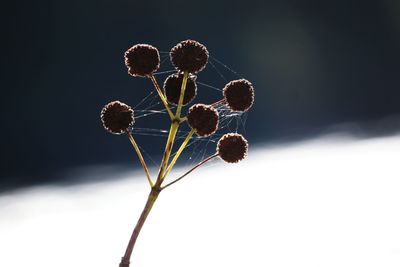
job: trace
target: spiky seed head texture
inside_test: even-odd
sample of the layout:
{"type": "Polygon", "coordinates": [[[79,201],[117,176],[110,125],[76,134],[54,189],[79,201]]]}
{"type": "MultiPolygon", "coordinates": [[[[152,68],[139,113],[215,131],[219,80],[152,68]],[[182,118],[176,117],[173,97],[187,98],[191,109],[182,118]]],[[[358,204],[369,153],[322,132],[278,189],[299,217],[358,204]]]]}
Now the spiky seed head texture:
{"type": "Polygon", "coordinates": [[[219,117],[218,111],[210,105],[200,104],[195,104],[190,108],[187,116],[187,120],[190,127],[196,132],[198,136],[203,137],[209,136],[216,132],[218,127],[219,117]]]}
{"type": "Polygon", "coordinates": [[[248,110],[253,104],[254,100],[254,89],[251,83],[243,78],[238,80],[234,80],[225,85],[223,89],[223,94],[226,100],[228,107],[233,111],[238,112],[236,111],[244,112],[248,110]]]}
{"type": "Polygon", "coordinates": [[[119,101],[112,101],[105,106],[101,111],[100,117],[103,125],[106,130],[111,133],[116,134],[122,134],[128,132],[131,127],[133,126],[134,122],[134,113],[133,109],[129,106],[119,101]]]}
{"type": "Polygon", "coordinates": [[[246,157],[248,150],[248,143],[246,139],[242,135],[235,133],[229,133],[222,136],[219,141],[217,145],[217,152],[220,158],[229,163],[236,163],[242,160],[246,157]]]}
{"type": "Polygon", "coordinates": [[[190,73],[195,73],[199,72],[204,69],[208,61],[209,55],[207,48],[202,44],[196,41],[192,40],[186,40],[179,43],[171,49],[170,54],[170,58],[172,63],[176,69],[182,72],[186,71],[190,73]]]}
{"type": "Polygon", "coordinates": [[[160,66],[160,58],[159,54],[158,49],[150,45],[146,44],[136,44],[130,48],[126,51],[124,56],[125,60],[125,64],[128,69],[128,73],[133,76],[146,77],[150,75],[154,72],[157,71],[160,66]]]}

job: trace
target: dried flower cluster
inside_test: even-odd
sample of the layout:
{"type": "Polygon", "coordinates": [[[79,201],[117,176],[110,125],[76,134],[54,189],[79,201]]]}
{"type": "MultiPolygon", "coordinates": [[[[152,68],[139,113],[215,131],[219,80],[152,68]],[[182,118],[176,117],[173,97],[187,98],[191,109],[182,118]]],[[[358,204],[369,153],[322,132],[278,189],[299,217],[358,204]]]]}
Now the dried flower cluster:
{"type": "Polygon", "coordinates": [[[154,203],[162,190],[177,182],[203,164],[214,158],[218,157],[228,163],[235,163],[244,159],[248,151],[248,143],[244,137],[237,133],[229,133],[222,136],[218,142],[215,153],[196,165],[191,169],[171,182],[164,184],[165,179],[194,134],[200,137],[206,137],[212,135],[218,130],[219,114],[217,106],[226,105],[231,111],[240,113],[248,111],[254,101],[254,89],[251,83],[244,79],[234,80],[227,83],[223,89],[223,98],[212,104],[195,104],[188,108],[187,116],[182,116],[182,107],[193,101],[197,94],[196,75],[206,67],[209,59],[209,52],[203,44],[193,40],[187,40],[179,43],[170,50],[170,61],[176,69],[176,73],[170,75],[164,82],[162,91],[154,75],[160,66],[160,58],[158,49],[148,44],[137,44],[128,49],[125,53],[125,64],[130,75],[137,77],[145,77],[150,79],[168,113],[171,125],[160,168],[156,179],[153,181],[144,159],[131,131],[134,126],[134,110],[129,106],[119,101],[113,101],[107,104],[101,111],[101,120],[105,129],[114,134],[127,134],[137,154],[148,179],[151,189],[147,202],[134,230],[125,253],[121,260],[120,267],[128,267],[131,254],[138,235],[154,203]],[[182,123],[187,123],[191,130],[171,160],[172,151],[178,129],[182,123]],[[171,110],[170,105],[176,107],[175,113],[171,110]]]}

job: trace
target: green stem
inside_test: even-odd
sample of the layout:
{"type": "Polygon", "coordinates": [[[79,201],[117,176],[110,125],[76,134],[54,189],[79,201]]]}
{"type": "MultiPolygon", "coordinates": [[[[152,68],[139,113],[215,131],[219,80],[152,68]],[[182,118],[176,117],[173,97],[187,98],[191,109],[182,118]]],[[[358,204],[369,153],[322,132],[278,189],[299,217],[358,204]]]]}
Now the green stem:
{"type": "Polygon", "coordinates": [[[164,152],[164,153],[160,169],[158,175],[155,187],[161,187],[161,185],[165,177],[164,172],[167,166],[172,149],[175,139],[177,131],[178,131],[181,120],[180,116],[183,104],[183,100],[186,88],[187,82],[187,81],[189,74],[186,70],[184,73],[182,84],[181,87],[180,97],[179,99],[176,113],[171,123],[169,134],[164,152]]]}
{"type": "Polygon", "coordinates": [[[174,157],[168,167],[164,174],[164,180],[165,178],[171,170],[175,164],[182,152],[187,145],[189,141],[193,135],[195,131],[192,129],[187,136],[176,153],[174,157]]]}
{"type": "Polygon", "coordinates": [[[155,77],[153,76],[155,75],[150,75],[147,77],[149,77],[153,84],[158,94],[166,109],[170,117],[171,121],[174,120],[174,116],[170,108],[169,107],[168,103],[164,95],[161,90],[155,77]]]}
{"type": "Polygon", "coordinates": [[[151,179],[149,171],[144,159],[137,144],[134,139],[131,133],[128,133],[128,137],[136,152],[139,158],[141,164],[146,174],[147,178],[148,181],[151,187],[154,185],[152,180],[151,179]]]}
{"type": "Polygon", "coordinates": [[[163,176],[166,166],[167,166],[174,142],[179,126],[179,121],[175,120],[171,123],[169,134],[164,152],[164,153],[160,169],[158,175],[157,180],[155,185],[156,187],[160,187],[163,180],[163,176]]]}
{"type": "Polygon", "coordinates": [[[183,106],[183,101],[186,88],[188,78],[189,74],[186,70],[184,73],[184,74],[182,83],[181,88],[180,96],[178,104],[176,113],[175,118],[180,118],[182,106],[183,106]]]}

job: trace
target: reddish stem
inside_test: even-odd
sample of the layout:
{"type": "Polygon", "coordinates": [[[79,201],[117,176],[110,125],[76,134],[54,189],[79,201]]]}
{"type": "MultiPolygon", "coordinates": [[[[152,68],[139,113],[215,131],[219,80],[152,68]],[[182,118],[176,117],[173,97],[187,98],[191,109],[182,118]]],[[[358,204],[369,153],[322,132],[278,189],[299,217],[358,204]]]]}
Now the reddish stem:
{"type": "Polygon", "coordinates": [[[154,187],[153,187],[148,197],[147,201],[143,210],[136,225],[132,234],[129,242],[124,256],[123,256],[119,265],[119,267],[129,267],[131,255],[139,234],[152,208],[160,192],[160,190],[154,187]]]}

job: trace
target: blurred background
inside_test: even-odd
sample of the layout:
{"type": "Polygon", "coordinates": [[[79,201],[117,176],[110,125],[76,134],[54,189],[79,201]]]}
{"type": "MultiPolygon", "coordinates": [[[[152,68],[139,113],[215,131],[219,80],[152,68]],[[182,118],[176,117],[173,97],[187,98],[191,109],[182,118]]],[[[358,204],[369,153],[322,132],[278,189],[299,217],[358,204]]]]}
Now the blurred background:
{"type": "MultiPolygon", "coordinates": [[[[228,80],[236,78],[231,71],[215,60],[222,62],[253,83],[256,91],[256,100],[246,119],[246,137],[254,148],[259,144],[277,144],[297,141],[332,132],[345,132],[361,137],[383,136],[397,133],[400,128],[400,2],[387,0],[338,1],[178,1],[79,0],[59,1],[50,0],[34,1],[20,0],[2,4],[1,26],[2,30],[1,82],[2,100],[0,107],[1,124],[0,143],[1,153],[0,192],[38,184],[68,183],[68,173],[85,166],[99,166],[130,163],[131,168],[140,167],[126,138],[108,134],[102,127],[99,117],[100,110],[107,102],[118,99],[133,106],[141,102],[153,89],[149,80],[129,76],[123,62],[123,54],[132,44],[149,43],[166,53],[180,40],[195,39],[206,45],[214,59],[215,68],[209,64],[204,72],[199,74],[198,80],[221,89],[228,80]]],[[[137,140],[151,157],[159,158],[166,138],[140,134],[137,140]]],[[[166,117],[162,114],[138,120],[140,127],[168,129],[166,117]]],[[[217,100],[221,93],[208,87],[199,87],[199,101],[210,103],[217,100]]],[[[159,71],[172,70],[167,58],[159,71]]],[[[158,75],[160,84],[166,76],[158,75]]]]}

